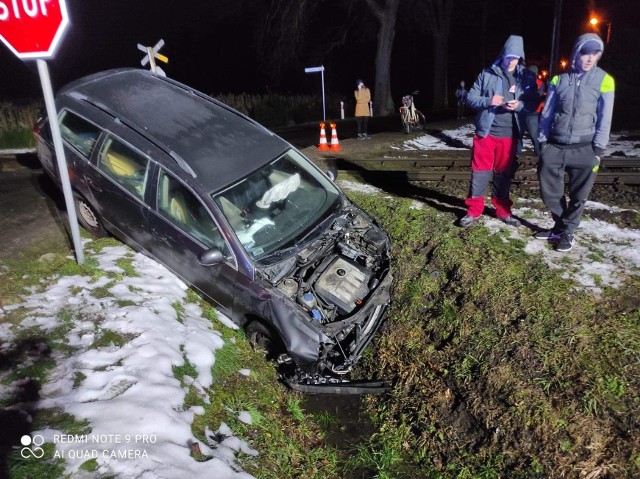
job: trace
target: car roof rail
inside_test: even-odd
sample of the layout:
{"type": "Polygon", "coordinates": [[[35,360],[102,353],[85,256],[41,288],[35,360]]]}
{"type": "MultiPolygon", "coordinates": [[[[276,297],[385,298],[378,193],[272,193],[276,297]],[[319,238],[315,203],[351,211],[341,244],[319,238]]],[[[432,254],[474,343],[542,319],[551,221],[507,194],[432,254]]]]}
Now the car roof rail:
{"type": "Polygon", "coordinates": [[[187,162],[183,159],[175,152],[170,150],[169,154],[176,162],[181,168],[187,172],[192,175],[193,179],[194,178],[198,177],[194,171],[187,162]]]}
{"type": "Polygon", "coordinates": [[[197,175],[188,163],[179,155],[175,152],[167,148],[147,132],[139,128],[127,121],[121,118],[111,109],[102,103],[94,100],[83,94],[75,91],[68,92],[68,95],[77,100],[86,102],[102,111],[112,117],[114,121],[122,123],[136,132],[164,151],[186,172],[196,179],[197,175]]]}

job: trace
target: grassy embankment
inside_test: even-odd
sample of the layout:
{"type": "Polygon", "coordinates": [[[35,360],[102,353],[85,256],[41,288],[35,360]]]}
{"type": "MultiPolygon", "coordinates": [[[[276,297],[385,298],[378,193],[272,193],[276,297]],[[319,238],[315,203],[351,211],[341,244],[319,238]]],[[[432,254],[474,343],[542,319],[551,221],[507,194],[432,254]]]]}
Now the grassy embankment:
{"type": "MultiPolygon", "coordinates": [[[[250,347],[242,332],[223,327],[216,320],[215,310],[190,290],[186,300],[173,305],[179,322],[187,302],[197,303],[225,341],[225,347],[216,351],[209,404],[187,376],[196,377],[196,371],[186,358],[183,365],[174,367],[174,375],[187,390],[184,407],[201,406],[205,413],[195,417],[192,429],[196,438],[205,443],[205,427],[215,431],[223,421],[241,438],[260,452],[259,456],[240,455],[239,460],[245,470],[261,479],[292,478],[300,477],[321,479],[340,478],[338,450],[323,443],[323,427],[336,420],[325,414],[316,416],[305,412],[302,407],[302,395],[285,389],[278,381],[272,364],[264,361],[263,355],[250,347]],[[249,411],[253,424],[248,425],[238,419],[237,411],[249,411]],[[248,378],[237,373],[245,367],[252,372],[248,378]]],[[[46,383],[57,363],[55,358],[71,357],[78,352],[78,347],[70,345],[68,336],[74,322],[78,319],[95,321],[95,338],[90,348],[121,347],[134,339],[133,335],[102,328],[100,314],[71,305],[59,313],[59,323],[53,330],[21,325],[34,312],[27,308],[9,309],[0,320],[0,326],[5,327],[10,323],[14,337],[4,343],[0,352],[0,423],[7,425],[0,449],[0,476],[15,479],[35,477],[58,478],[65,477],[62,459],[37,460],[21,458],[18,448],[21,436],[35,430],[53,428],[68,434],[90,434],[92,425],[57,409],[36,409],[32,411],[33,424],[10,406],[37,401],[42,385],[46,383]]],[[[95,256],[103,247],[122,244],[112,239],[100,239],[85,245],[86,263],[81,267],[71,259],[66,245],[40,245],[16,258],[0,262],[0,298],[4,306],[20,303],[31,293],[44,291],[64,276],[78,275],[91,278],[92,282],[109,279],[105,285],[89,290],[77,289],[78,298],[88,293],[97,298],[109,297],[109,289],[127,277],[138,275],[129,257],[118,260],[117,264],[125,273],[106,272],[99,268],[95,256]]],[[[96,471],[99,465],[95,459],[89,459],[80,467],[87,471],[96,471]]],[[[76,372],[73,378],[74,388],[78,388],[87,377],[82,372],[76,372]]],[[[43,447],[47,458],[53,458],[54,445],[46,443],[43,447]]],[[[193,460],[204,461],[208,460],[194,449],[193,460]]],[[[126,300],[121,307],[132,306],[126,300]]]]}
{"type": "MultiPolygon", "coordinates": [[[[388,396],[368,398],[379,431],[368,446],[360,448],[350,462],[351,469],[375,471],[375,478],[409,478],[623,478],[640,477],[640,344],[639,277],[631,277],[621,289],[605,289],[601,296],[592,295],[544,264],[539,255],[524,254],[522,240],[509,239],[508,232],[492,236],[483,226],[464,230],[452,226],[452,215],[429,208],[416,209],[410,200],[355,193],[348,193],[387,228],[393,239],[393,263],[396,279],[388,327],[367,356],[363,373],[393,380],[394,388],[388,396]]],[[[571,266],[572,256],[568,253],[564,264],[571,266]]]]}
{"type": "MultiPolygon", "coordinates": [[[[414,209],[408,200],[349,193],[383,223],[393,237],[396,282],[389,326],[367,357],[363,374],[393,379],[395,387],[389,397],[369,397],[369,408],[376,417],[379,430],[369,445],[362,445],[352,453],[346,469],[356,476],[360,470],[381,478],[604,477],[637,477],[640,451],[637,434],[640,333],[637,293],[639,280],[632,278],[622,290],[608,290],[600,297],[592,296],[544,265],[538,257],[525,255],[519,242],[492,236],[482,227],[464,231],[451,227],[451,216],[431,209],[414,209]]],[[[250,349],[241,334],[225,330],[224,336],[235,335],[237,348],[229,346],[218,352],[213,376],[221,391],[194,424],[194,433],[202,439],[203,428],[227,420],[262,453],[257,460],[246,457],[245,467],[257,477],[345,477],[339,451],[323,446],[322,424],[333,419],[306,416],[300,405],[300,396],[283,390],[275,381],[272,368],[250,349]],[[253,427],[236,422],[228,410],[252,410],[253,427]],[[240,365],[255,371],[248,389],[235,373],[240,365]]],[[[60,275],[79,274],[98,277],[105,275],[90,258],[82,269],[67,257],[68,250],[58,248],[44,260],[36,260],[46,247],[6,263],[0,288],[4,304],[16,302],[31,286],[40,290],[60,275]]],[[[38,386],[55,364],[48,353],[34,358],[31,350],[12,346],[4,349],[3,385],[29,377],[38,386]]],[[[59,329],[44,334],[36,329],[22,329],[15,344],[33,345],[44,339],[53,353],[74,354],[66,342],[67,313],[61,315],[59,329]]],[[[39,411],[33,428],[54,427],[70,433],[80,433],[90,427],[59,411],[39,411]]],[[[12,477],[60,477],[61,465],[26,465],[14,453],[10,458],[12,477]]],[[[19,325],[25,312],[15,309],[4,320],[19,325]]],[[[194,372],[187,362],[174,373],[179,379],[194,372]]],[[[130,338],[115,335],[95,344],[117,344],[130,338]]],[[[200,402],[194,391],[186,397],[186,407],[200,402]]],[[[20,398],[3,397],[3,407],[20,398]]],[[[203,303],[204,310],[213,318],[215,312],[203,303]]],[[[110,240],[102,240],[93,246],[97,249],[110,240]]]]}
{"type": "MultiPolygon", "coordinates": [[[[638,309],[639,278],[630,278],[622,289],[607,289],[597,297],[547,267],[538,256],[525,254],[520,240],[509,239],[508,232],[493,236],[482,226],[463,231],[452,226],[452,215],[429,208],[416,209],[411,200],[363,194],[348,194],[379,220],[392,236],[395,277],[394,300],[387,327],[365,359],[361,374],[394,380],[391,394],[367,399],[379,430],[367,445],[360,445],[342,469],[342,452],[323,445],[322,425],[332,418],[310,416],[301,409],[301,397],[277,386],[272,368],[250,349],[241,334],[225,330],[223,335],[235,338],[237,346],[218,351],[213,383],[223,386],[211,405],[201,404],[196,393],[187,395],[186,405],[202,405],[206,412],[194,422],[194,434],[201,439],[205,425],[215,428],[223,419],[261,452],[259,458],[243,458],[245,469],[260,478],[283,477],[338,477],[421,478],[630,478],[640,475],[640,437],[637,433],[640,414],[640,313],[638,309]],[[230,411],[250,410],[255,421],[251,427],[238,422],[230,411]],[[240,381],[236,371],[241,364],[255,372],[250,383],[240,381]]],[[[45,261],[37,261],[46,248],[5,263],[0,289],[4,304],[14,303],[31,287],[41,290],[58,275],[77,274],[99,277],[111,274],[99,270],[91,258],[82,269],[67,257],[69,251],[59,248],[45,261]]],[[[38,387],[55,364],[49,353],[33,357],[33,349],[10,346],[3,349],[2,386],[30,376],[38,387]]],[[[52,352],[72,355],[65,333],[69,313],[61,314],[58,331],[21,330],[17,344],[37,344],[43,339],[52,352]]],[[[54,427],[73,434],[90,427],[58,411],[40,411],[32,428],[54,427]]],[[[10,456],[12,477],[60,477],[61,465],[46,464],[51,470],[20,469],[26,466],[15,453],[10,456]]],[[[25,313],[16,309],[3,319],[19,325],[25,313]]],[[[194,372],[187,362],[174,373],[179,380],[194,372]]],[[[114,345],[130,339],[117,335],[103,339],[114,345]]],[[[21,398],[2,396],[3,408],[21,398]]],[[[203,303],[202,307],[213,319],[215,312],[203,303]]],[[[566,255],[566,266],[571,266],[572,255],[566,255]]]]}

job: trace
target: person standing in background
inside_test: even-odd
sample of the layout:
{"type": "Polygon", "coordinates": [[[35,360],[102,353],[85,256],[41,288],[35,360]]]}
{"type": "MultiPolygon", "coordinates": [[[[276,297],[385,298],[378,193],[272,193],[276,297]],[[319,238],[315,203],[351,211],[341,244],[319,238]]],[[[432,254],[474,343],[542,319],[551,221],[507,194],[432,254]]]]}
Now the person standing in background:
{"type": "Polygon", "coordinates": [[[562,252],[570,251],[574,244],[574,233],[579,225],[583,210],[596,178],[601,158],[609,141],[615,90],[614,78],[596,65],[603,54],[604,42],[595,32],[579,36],[573,48],[571,68],[568,72],[553,77],[550,83],[545,104],[541,114],[539,139],[541,152],[538,168],[541,196],[554,221],[554,226],[549,230],[537,232],[535,238],[557,242],[555,250],[562,252]],[[565,195],[565,171],[568,175],[568,204],[565,195]]]}
{"type": "MultiPolygon", "coordinates": [[[[536,156],[540,156],[540,151],[538,137],[538,133],[539,131],[538,126],[541,108],[540,109],[541,102],[534,112],[526,112],[525,117],[526,129],[532,141],[534,149],[534,153],[536,156]]],[[[538,77],[538,66],[532,65],[527,68],[532,72],[533,72],[536,78],[536,82],[539,96],[542,99],[544,92],[543,82],[538,77]]]]}
{"type": "Polygon", "coordinates": [[[355,111],[355,115],[357,123],[358,139],[359,140],[369,139],[367,131],[368,131],[368,120],[371,114],[370,113],[369,103],[371,100],[371,91],[366,87],[361,79],[356,80],[356,90],[354,91],[354,95],[356,102],[355,111]]]}
{"type": "Polygon", "coordinates": [[[457,119],[464,119],[464,110],[466,102],[468,92],[465,88],[465,82],[461,81],[459,86],[455,93],[457,100],[457,119]]]}
{"type": "Polygon", "coordinates": [[[524,130],[522,114],[536,110],[539,100],[534,73],[523,67],[524,57],[523,37],[512,35],[507,40],[497,60],[481,72],[467,95],[467,105],[476,110],[475,126],[476,130],[473,140],[471,181],[466,201],[467,213],[457,224],[462,227],[467,227],[474,223],[485,210],[485,193],[490,182],[493,181],[491,201],[495,208],[498,219],[510,226],[520,226],[520,221],[512,216],[510,194],[511,179],[513,175],[516,149],[524,130]]]}

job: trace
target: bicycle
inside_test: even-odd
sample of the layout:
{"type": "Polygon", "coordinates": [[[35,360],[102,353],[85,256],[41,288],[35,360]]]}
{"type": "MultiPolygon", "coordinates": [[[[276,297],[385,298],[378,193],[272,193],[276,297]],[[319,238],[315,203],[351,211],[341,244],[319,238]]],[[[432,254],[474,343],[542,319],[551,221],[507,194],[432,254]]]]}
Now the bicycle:
{"type": "Polygon", "coordinates": [[[399,108],[403,129],[406,134],[424,129],[426,122],[424,114],[415,108],[414,99],[412,98],[420,92],[415,90],[411,95],[402,96],[402,106],[399,108]]]}

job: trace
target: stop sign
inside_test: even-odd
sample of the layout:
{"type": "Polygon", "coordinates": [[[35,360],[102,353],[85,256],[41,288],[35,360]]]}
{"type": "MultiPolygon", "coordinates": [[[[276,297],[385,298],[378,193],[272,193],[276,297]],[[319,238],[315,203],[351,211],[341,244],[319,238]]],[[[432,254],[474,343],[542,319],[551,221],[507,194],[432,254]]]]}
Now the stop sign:
{"type": "Polygon", "coordinates": [[[20,58],[44,58],[52,56],[59,41],[68,23],[68,19],[65,0],[0,0],[0,39],[20,58]]]}

